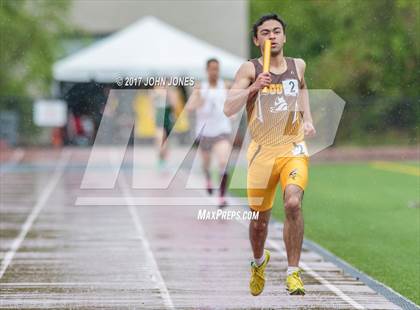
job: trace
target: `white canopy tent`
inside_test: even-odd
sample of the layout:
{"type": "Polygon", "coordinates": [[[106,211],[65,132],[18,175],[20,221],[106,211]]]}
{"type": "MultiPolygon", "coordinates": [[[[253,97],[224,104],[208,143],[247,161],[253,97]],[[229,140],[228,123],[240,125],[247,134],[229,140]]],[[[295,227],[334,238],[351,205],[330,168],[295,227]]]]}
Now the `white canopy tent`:
{"type": "Polygon", "coordinates": [[[54,78],[58,81],[81,82],[95,81],[105,83],[114,83],[117,77],[140,77],[157,76],[161,77],[178,76],[190,76],[200,79],[205,78],[205,63],[210,58],[217,58],[221,65],[221,78],[232,78],[244,59],[222,50],[173,27],[153,17],[149,16],[143,18],[124,29],[74,54],[55,63],[53,69],[54,78]]]}

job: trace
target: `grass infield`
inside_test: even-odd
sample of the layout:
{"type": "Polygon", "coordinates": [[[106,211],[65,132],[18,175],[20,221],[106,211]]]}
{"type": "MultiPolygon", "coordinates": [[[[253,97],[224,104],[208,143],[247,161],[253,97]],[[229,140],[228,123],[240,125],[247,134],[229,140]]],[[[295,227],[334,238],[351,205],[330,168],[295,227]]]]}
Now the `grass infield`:
{"type": "MultiPolygon", "coordinates": [[[[309,183],[304,197],[303,206],[305,225],[305,238],[316,242],[360,270],[397,291],[416,303],[420,305],[420,213],[419,202],[420,190],[419,163],[407,162],[399,162],[394,170],[395,163],[390,163],[390,167],[371,163],[333,164],[325,164],[311,165],[309,173],[309,183]],[[411,169],[400,169],[406,166],[411,169]]],[[[279,188],[273,209],[273,216],[283,222],[284,216],[282,204],[282,196],[279,188]]],[[[246,196],[246,190],[230,189],[231,193],[238,196],[246,196]]],[[[243,175],[242,179],[246,181],[246,170],[236,172],[243,175]]]]}

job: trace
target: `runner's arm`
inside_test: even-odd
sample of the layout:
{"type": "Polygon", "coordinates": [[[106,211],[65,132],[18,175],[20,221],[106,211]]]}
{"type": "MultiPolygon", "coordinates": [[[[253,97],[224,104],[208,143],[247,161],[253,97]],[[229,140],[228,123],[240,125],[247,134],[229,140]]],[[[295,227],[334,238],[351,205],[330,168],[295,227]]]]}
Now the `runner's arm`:
{"type": "Polygon", "coordinates": [[[241,66],[236,74],[234,82],[231,88],[228,93],[227,98],[224,105],[224,111],[225,115],[229,117],[239,112],[246,103],[249,97],[249,96],[253,96],[258,93],[258,91],[269,85],[271,82],[271,77],[269,72],[259,74],[254,82],[255,70],[253,63],[248,61],[241,66]]]}
{"type": "Polygon", "coordinates": [[[201,96],[200,83],[196,83],[191,95],[188,99],[187,103],[186,103],[185,107],[187,111],[191,112],[198,108],[202,106],[204,102],[201,96]]]}
{"type": "Polygon", "coordinates": [[[299,104],[299,108],[303,113],[304,129],[305,135],[309,136],[313,136],[316,132],[313,123],[312,116],[310,108],[308,91],[306,82],[304,77],[306,66],[306,64],[303,59],[294,59],[298,70],[298,76],[300,80],[300,89],[299,104]]]}
{"type": "MultiPolygon", "coordinates": [[[[225,87],[227,91],[227,92],[232,88],[233,82],[231,81],[225,81],[224,84],[225,82],[225,87]]],[[[238,117],[239,115],[237,114],[233,114],[235,115],[232,115],[228,117],[231,121],[235,121],[238,117]]]]}

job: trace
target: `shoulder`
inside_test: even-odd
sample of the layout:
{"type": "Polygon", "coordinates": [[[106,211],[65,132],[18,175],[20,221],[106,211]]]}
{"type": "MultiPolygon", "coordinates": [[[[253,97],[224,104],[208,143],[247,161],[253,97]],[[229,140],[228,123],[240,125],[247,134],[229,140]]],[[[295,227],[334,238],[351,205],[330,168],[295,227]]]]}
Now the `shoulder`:
{"type": "Polygon", "coordinates": [[[199,81],[196,85],[198,85],[194,88],[198,89],[203,90],[208,88],[208,84],[209,85],[207,80],[203,80],[199,81]]]}
{"type": "Polygon", "coordinates": [[[255,72],[255,67],[254,63],[250,60],[242,64],[239,70],[250,71],[255,72]]]}
{"type": "Polygon", "coordinates": [[[299,81],[303,83],[306,66],[306,64],[304,60],[300,58],[292,58],[295,64],[299,80],[299,81]]]}
{"type": "Polygon", "coordinates": [[[239,75],[242,77],[249,77],[253,79],[255,74],[255,67],[253,62],[251,61],[247,61],[241,65],[237,73],[237,75],[239,75]]]}
{"type": "Polygon", "coordinates": [[[292,58],[294,61],[296,65],[298,71],[300,72],[304,72],[306,68],[306,64],[304,60],[301,58],[292,58]]]}

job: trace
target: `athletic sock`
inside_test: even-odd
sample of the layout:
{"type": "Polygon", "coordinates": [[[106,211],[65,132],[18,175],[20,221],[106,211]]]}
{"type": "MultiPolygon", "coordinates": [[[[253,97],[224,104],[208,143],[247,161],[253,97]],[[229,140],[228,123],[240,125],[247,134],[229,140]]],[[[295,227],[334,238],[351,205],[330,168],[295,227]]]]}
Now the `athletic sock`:
{"type": "Polygon", "coordinates": [[[256,258],[254,258],[254,260],[255,264],[259,267],[260,266],[264,263],[265,257],[265,253],[263,253],[262,257],[258,259],[256,258]]]}
{"type": "Polygon", "coordinates": [[[221,178],[220,193],[220,197],[224,197],[225,195],[227,184],[228,179],[228,175],[226,172],[222,174],[221,178]]]}
{"type": "Polygon", "coordinates": [[[288,266],[287,270],[287,274],[288,276],[293,274],[293,272],[299,271],[300,268],[296,266],[288,266]]]}

